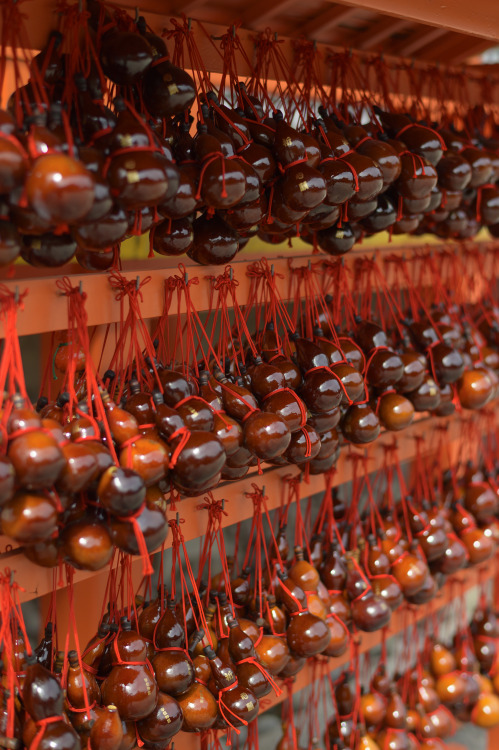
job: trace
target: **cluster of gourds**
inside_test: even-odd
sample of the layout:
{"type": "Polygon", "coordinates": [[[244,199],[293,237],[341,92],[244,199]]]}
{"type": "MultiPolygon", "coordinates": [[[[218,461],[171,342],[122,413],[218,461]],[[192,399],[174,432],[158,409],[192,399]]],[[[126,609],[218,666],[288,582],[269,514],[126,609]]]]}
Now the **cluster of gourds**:
{"type": "Polygon", "coordinates": [[[236,105],[219,100],[212,89],[201,93],[188,73],[171,62],[164,39],[151,32],[142,17],[137,20],[96,0],[88,0],[76,24],[83,32],[74,36],[74,11],[66,11],[68,23],[50,37],[44,49],[32,59],[28,83],[18,85],[0,116],[0,190],[2,209],[0,228],[0,264],[7,265],[20,256],[35,266],[60,267],[74,258],[87,270],[103,270],[116,263],[120,244],[126,237],[151,232],[151,246],[159,255],[187,255],[200,264],[229,263],[254,234],[272,244],[297,235],[333,255],[343,255],[363,236],[388,229],[394,233],[433,232],[442,237],[471,238],[486,224],[494,236],[499,233],[499,206],[497,141],[435,125],[436,130],[400,114],[372,109],[368,125],[352,122],[347,105],[337,107],[333,117],[324,106],[299,129],[267,98],[258,98],[241,83],[235,84],[236,105]],[[191,108],[198,119],[193,131],[191,108]]]}

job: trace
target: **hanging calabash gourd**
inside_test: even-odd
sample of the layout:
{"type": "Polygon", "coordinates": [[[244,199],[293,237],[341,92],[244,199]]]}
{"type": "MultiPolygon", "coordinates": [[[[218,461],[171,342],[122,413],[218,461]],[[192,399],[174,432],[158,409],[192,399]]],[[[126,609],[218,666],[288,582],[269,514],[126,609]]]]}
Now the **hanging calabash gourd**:
{"type": "Polygon", "coordinates": [[[136,723],[137,735],[148,746],[156,746],[159,744],[163,745],[168,742],[180,731],[183,721],[183,713],[177,701],[171,696],[159,690],[158,698],[156,706],[152,712],[147,718],[142,719],[136,723]]]}
{"type": "Polygon", "coordinates": [[[159,689],[163,692],[174,697],[186,691],[194,683],[194,668],[191,659],[185,651],[185,633],[175,612],[175,602],[169,598],[166,607],[156,626],[153,634],[156,653],[152,660],[152,664],[159,689]]]}
{"type": "Polygon", "coordinates": [[[150,66],[153,60],[153,53],[150,45],[145,37],[133,31],[121,30],[111,23],[112,28],[102,36],[99,57],[104,73],[116,84],[126,86],[137,83],[150,66]]]}
{"type": "Polygon", "coordinates": [[[230,262],[239,251],[239,234],[223,220],[220,215],[211,216],[205,213],[198,217],[193,224],[193,243],[188,253],[190,258],[203,265],[216,265],[230,262]]]}
{"type": "Polygon", "coordinates": [[[346,590],[350,600],[352,619],[360,630],[371,632],[386,626],[390,620],[391,610],[387,603],[380,597],[376,595],[366,576],[362,571],[357,559],[358,550],[347,555],[347,569],[346,590]]]}
{"type": "Polygon", "coordinates": [[[306,607],[306,596],[301,588],[295,584],[289,587],[290,580],[285,571],[280,571],[279,576],[279,595],[291,616],[286,632],[287,641],[291,651],[299,656],[307,657],[315,655],[323,651],[328,645],[331,637],[329,629],[323,620],[310,613],[306,607]]]}
{"type": "Polygon", "coordinates": [[[105,514],[99,509],[89,509],[74,520],[68,519],[60,534],[60,553],[64,559],[77,569],[98,570],[104,567],[110,561],[113,551],[113,543],[105,514]]]}
{"type": "Polygon", "coordinates": [[[7,427],[9,434],[8,456],[15,470],[18,484],[27,489],[40,490],[49,488],[55,483],[65,464],[64,456],[57,442],[52,435],[44,430],[40,417],[32,409],[25,408],[23,399],[16,396],[13,401],[13,408],[9,418],[7,427]]]}
{"type": "Polygon", "coordinates": [[[55,676],[47,669],[37,662],[36,658],[33,654],[26,657],[25,680],[22,695],[25,708],[35,726],[31,726],[28,721],[24,726],[23,739],[30,745],[39,728],[38,738],[39,748],[60,747],[70,750],[77,750],[80,746],[80,741],[76,732],[62,717],[64,696],[59,682],[55,676]],[[31,729],[34,733],[29,737],[31,729]]]}
{"type": "Polygon", "coordinates": [[[499,722],[499,697],[493,694],[482,694],[479,697],[472,711],[471,715],[473,723],[480,727],[489,728],[496,726],[499,722]]]}
{"type": "Polygon", "coordinates": [[[90,747],[94,750],[119,750],[122,744],[124,736],[122,722],[117,709],[113,704],[109,706],[96,706],[94,709],[96,717],[90,731],[90,747]]]}
{"type": "Polygon", "coordinates": [[[436,166],[444,155],[445,145],[441,137],[437,132],[426,126],[419,123],[414,123],[408,115],[383,111],[379,107],[375,106],[374,111],[379,118],[384,128],[390,136],[398,141],[402,141],[410,150],[426,158],[431,164],[436,166]]]}
{"type": "Polygon", "coordinates": [[[360,700],[360,708],[362,719],[367,728],[369,729],[377,727],[383,722],[386,712],[386,706],[385,702],[379,693],[373,692],[364,692],[363,690],[360,700]]]}
{"type": "Polygon", "coordinates": [[[121,624],[121,629],[113,642],[114,654],[114,664],[111,671],[102,684],[102,697],[106,705],[112,704],[117,706],[121,718],[125,720],[136,720],[144,719],[151,714],[156,705],[158,697],[158,688],[154,676],[146,662],[147,647],[145,642],[136,631],[132,630],[130,621],[124,618],[121,624]]]}
{"type": "Polygon", "coordinates": [[[25,184],[26,195],[30,206],[34,209],[40,218],[50,224],[63,224],[72,223],[84,218],[91,209],[95,196],[93,175],[76,158],[60,153],[48,153],[37,158],[29,172],[25,184]]]}
{"type": "Polygon", "coordinates": [[[164,118],[172,117],[188,110],[195,99],[195,85],[193,79],[187,72],[176,66],[168,59],[163,56],[157,60],[146,70],[142,83],[142,93],[147,110],[154,116],[164,118]]]}
{"type": "Polygon", "coordinates": [[[110,156],[105,174],[111,188],[111,194],[126,210],[137,210],[158,204],[165,198],[168,188],[168,179],[164,166],[164,160],[151,132],[145,123],[141,121],[139,115],[127,106],[123,100],[118,98],[114,103],[119,115],[116,125],[111,135],[110,156]]]}
{"type": "Polygon", "coordinates": [[[250,722],[258,715],[259,703],[256,697],[248,687],[239,686],[236,676],[230,667],[226,665],[209,646],[203,650],[208,658],[215,686],[218,692],[218,705],[222,719],[229,722],[233,726],[237,726],[241,723],[241,719],[246,722],[250,722]]]}
{"type": "Polygon", "coordinates": [[[253,642],[250,636],[242,630],[238,621],[234,617],[227,620],[229,629],[228,642],[228,655],[236,667],[237,677],[240,684],[249,688],[256,698],[260,698],[268,694],[271,689],[270,683],[262,666],[259,664],[253,642]]]}

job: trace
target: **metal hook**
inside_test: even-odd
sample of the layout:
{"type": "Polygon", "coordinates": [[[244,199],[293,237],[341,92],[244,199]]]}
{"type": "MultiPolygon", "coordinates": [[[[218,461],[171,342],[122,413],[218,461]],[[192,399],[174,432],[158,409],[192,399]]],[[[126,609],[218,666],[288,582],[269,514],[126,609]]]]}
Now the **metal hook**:
{"type": "Polygon", "coordinates": [[[236,37],[236,26],[237,25],[233,24],[231,30],[232,38],[235,39],[236,37]]]}
{"type": "Polygon", "coordinates": [[[19,302],[20,295],[19,292],[19,288],[16,284],[14,295],[14,300],[16,304],[19,302]]]}
{"type": "Polygon", "coordinates": [[[188,283],[188,275],[187,270],[184,274],[184,281],[187,286],[188,283]]]}
{"type": "Polygon", "coordinates": [[[223,498],[222,501],[222,506],[221,504],[222,512],[225,508],[225,498],[223,498]]]}
{"type": "Polygon", "coordinates": [[[265,485],[263,485],[262,488],[261,492],[263,497],[264,495],[265,497],[265,485]]]}
{"type": "Polygon", "coordinates": [[[276,31],[274,34],[274,41],[277,42],[278,40],[278,35],[276,31]]]}
{"type": "Polygon", "coordinates": [[[187,25],[188,31],[191,31],[192,25],[192,18],[189,17],[187,20],[187,25]]]}
{"type": "Polygon", "coordinates": [[[274,275],[274,264],[271,264],[271,276],[273,279],[274,275]]]}
{"type": "Polygon", "coordinates": [[[83,293],[83,284],[81,279],[79,282],[79,292],[81,296],[83,293]]]}
{"type": "Polygon", "coordinates": [[[311,271],[312,269],[312,264],[310,258],[308,261],[308,270],[311,271]]]}
{"type": "Polygon", "coordinates": [[[230,267],[229,268],[229,277],[232,282],[233,279],[233,270],[232,266],[230,267]]]}
{"type": "Polygon", "coordinates": [[[140,287],[140,276],[137,276],[136,279],[135,283],[135,287],[136,291],[138,291],[140,287]]]}
{"type": "Polygon", "coordinates": [[[179,523],[179,513],[177,510],[176,517],[176,524],[178,527],[179,523]]]}
{"type": "Polygon", "coordinates": [[[137,5],[135,8],[135,22],[137,25],[140,15],[139,7],[137,5]]]}

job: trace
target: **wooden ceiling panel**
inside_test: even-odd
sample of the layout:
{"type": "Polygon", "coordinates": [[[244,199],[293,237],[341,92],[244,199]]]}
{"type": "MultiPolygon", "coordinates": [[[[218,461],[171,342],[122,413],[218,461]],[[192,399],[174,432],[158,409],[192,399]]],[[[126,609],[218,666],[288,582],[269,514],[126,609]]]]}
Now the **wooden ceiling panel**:
{"type": "Polygon", "coordinates": [[[361,34],[353,39],[353,46],[359,50],[377,50],[382,43],[392,35],[404,29],[408,24],[407,20],[388,17],[381,17],[361,34]]]}
{"type": "Polygon", "coordinates": [[[450,65],[460,65],[462,64],[471,58],[483,52],[492,46],[489,40],[482,40],[470,37],[466,37],[466,44],[461,43],[457,43],[455,49],[450,51],[448,54],[448,60],[450,65]]]}
{"type": "MultiPolygon", "coordinates": [[[[467,59],[473,52],[467,53],[477,44],[477,39],[463,34],[457,34],[453,32],[448,32],[437,40],[427,44],[418,51],[418,60],[437,63],[444,65],[452,65],[454,61],[452,55],[456,55],[461,51],[464,55],[463,59],[467,59]]],[[[478,40],[487,47],[490,43],[483,40],[478,40]]]]}
{"type": "Polygon", "coordinates": [[[410,36],[405,40],[397,44],[392,48],[390,53],[396,56],[399,55],[403,57],[410,58],[418,54],[421,49],[426,46],[435,42],[447,33],[445,29],[437,27],[418,26],[413,26],[410,36]]]}
{"type": "Polygon", "coordinates": [[[241,14],[244,25],[250,28],[261,29],[269,25],[272,26],[272,21],[277,18],[281,17],[289,9],[296,4],[296,0],[275,0],[272,2],[269,0],[260,0],[249,6],[249,10],[241,14]]]}

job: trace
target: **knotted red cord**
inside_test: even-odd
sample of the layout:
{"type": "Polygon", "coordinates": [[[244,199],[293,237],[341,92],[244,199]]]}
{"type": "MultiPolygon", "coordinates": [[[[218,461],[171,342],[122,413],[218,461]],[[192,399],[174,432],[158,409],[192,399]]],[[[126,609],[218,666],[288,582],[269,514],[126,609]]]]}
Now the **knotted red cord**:
{"type": "Polygon", "coordinates": [[[30,750],[37,750],[38,747],[44,735],[47,726],[59,722],[64,723],[64,717],[60,715],[45,718],[35,722],[36,726],[39,727],[37,733],[34,738],[30,746],[30,750]]]}
{"type": "Polygon", "coordinates": [[[97,421],[102,424],[106,437],[106,443],[117,466],[118,461],[102,398],[101,390],[102,382],[99,377],[91,355],[90,340],[88,329],[88,318],[85,304],[87,296],[80,286],[72,286],[69,277],[63,277],[55,282],[57,287],[67,298],[68,304],[68,366],[64,381],[64,389],[69,393],[70,399],[68,405],[69,414],[73,414],[78,398],[75,388],[76,364],[76,358],[75,354],[79,351],[83,351],[85,359],[85,377],[87,396],[87,406],[89,415],[95,414],[97,421]]]}

